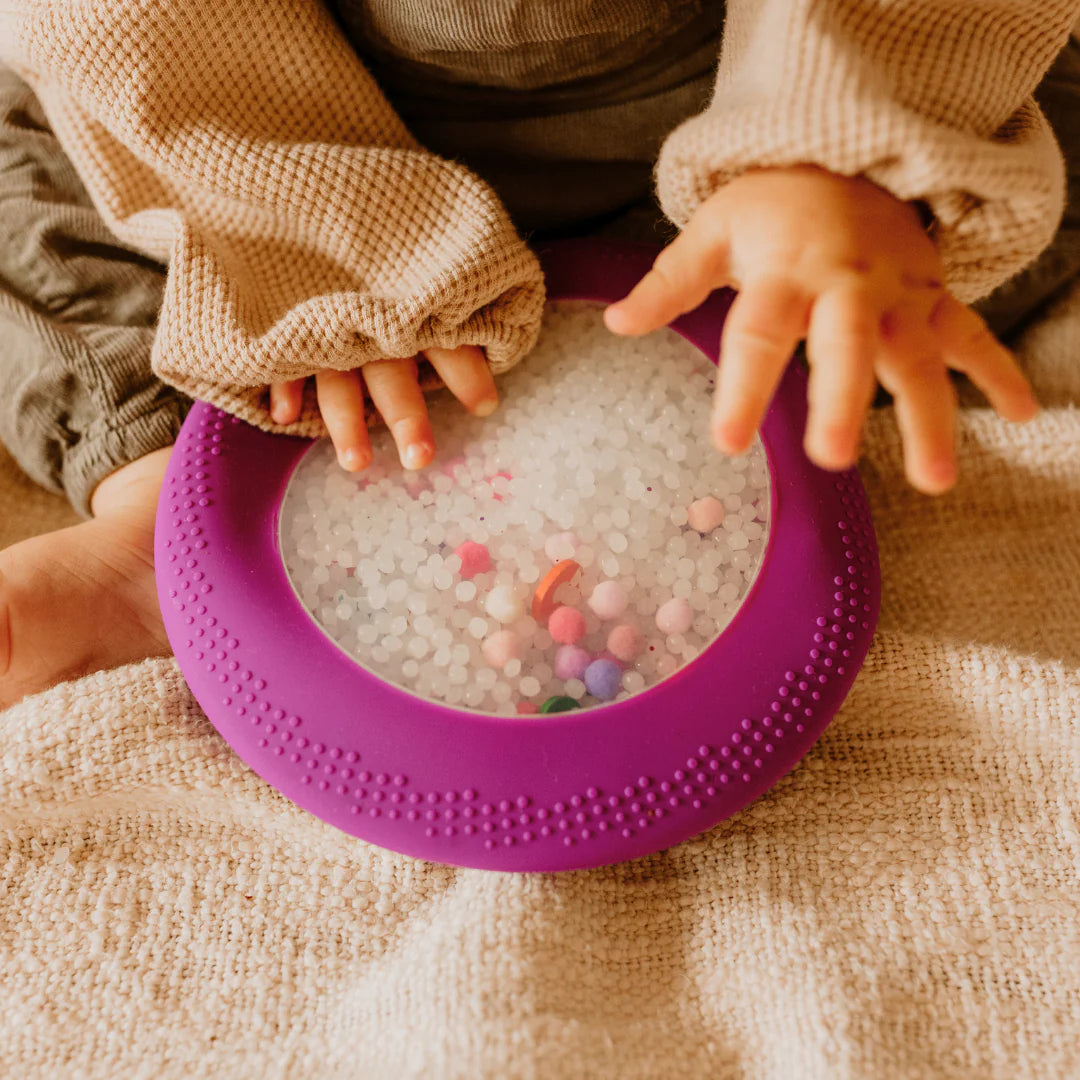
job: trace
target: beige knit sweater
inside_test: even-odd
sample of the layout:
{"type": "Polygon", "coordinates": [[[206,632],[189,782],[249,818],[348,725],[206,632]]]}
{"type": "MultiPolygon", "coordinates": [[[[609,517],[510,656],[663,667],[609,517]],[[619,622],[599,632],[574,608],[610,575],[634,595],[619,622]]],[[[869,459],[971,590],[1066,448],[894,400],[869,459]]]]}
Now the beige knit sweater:
{"type": "MultiPolygon", "coordinates": [[[[535,341],[544,295],[541,272],[491,189],[460,165],[429,155],[408,133],[325,9],[313,0],[80,0],[0,0],[0,58],[31,82],[109,226],[124,240],[171,265],[152,362],[162,379],[268,428],[272,426],[261,403],[267,382],[468,342],[483,346],[496,373],[520,359],[535,341]]],[[[702,198],[750,167],[812,162],[845,174],[864,174],[905,199],[924,199],[932,210],[951,288],[965,301],[985,294],[1030,261],[1051,238],[1064,202],[1062,158],[1031,94],[1080,12],[1077,0],[891,0],[729,0],[714,101],[669,137],[657,162],[657,188],[665,213],[682,226],[702,198]]],[[[590,33],[589,11],[611,15],[611,1],[581,6],[581,37],[590,33]]],[[[291,432],[317,434],[321,426],[310,407],[291,432]]],[[[513,21],[511,8],[492,4],[486,15],[513,21]]]]}

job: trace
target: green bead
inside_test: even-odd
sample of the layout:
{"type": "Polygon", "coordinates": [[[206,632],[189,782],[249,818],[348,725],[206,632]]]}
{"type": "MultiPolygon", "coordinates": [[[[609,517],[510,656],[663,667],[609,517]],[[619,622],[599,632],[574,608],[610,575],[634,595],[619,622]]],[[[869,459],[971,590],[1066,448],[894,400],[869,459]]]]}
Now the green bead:
{"type": "Polygon", "coordinates": [[[568,696],[552,696],[539,706],[539,712],[543,714],[559,713],[571,710],[579,707],[576,700],[568,696]]]}

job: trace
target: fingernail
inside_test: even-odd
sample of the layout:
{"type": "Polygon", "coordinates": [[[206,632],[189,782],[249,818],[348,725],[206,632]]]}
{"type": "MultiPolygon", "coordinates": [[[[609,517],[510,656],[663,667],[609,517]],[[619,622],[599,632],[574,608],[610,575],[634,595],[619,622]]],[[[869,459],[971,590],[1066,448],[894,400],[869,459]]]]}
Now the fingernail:
{"type": "Polygon", "coordinates": [[[611,323],[612,317],[617,321],[621,318],[624,309],[621,306],[621,302],[617,303],[611,304],[604,310],[603,319],[606,327],[613,332],[617,332],[611,323]]]}
{"type": "Polygon", "coordinates": [[[926,494],[935,495],[940,495],[945,493],[955,485],[957,478],[957,472],[955,463],[944,459],[928,463],[924,468],[923,478],[924,482],[919,486],[926,494]]]}
{"type": "Polygon", "coordinates": [[[935,462],[931,469],[931,473],[934,478],[939,484],[950,486],[956,483],[957,475],[957,471],[955,462],[947,460],[935,462]]]}
{"type": "Polygon", "coordinates": [[[483,418],[491,415],[496,409],[498,405],[498,398],[487,398],[477,403],[473,410],[474,415],[483,418]]]}
{"type": "Polygon", "coordinates": [[[339,460],[343,467],[350,471],[358,471],[366,467],[370,462],[369,457],[358,450],[354,448],[348,448],[344,453],[339,456],[339,460]]]}
{"type": "Polygon", "coordinates": [[[415,443],[406,447],[402,460],[405,468],[413,470],[421,468],[425,459],[429,452],[429,448],[423,444],[415,443]]]}

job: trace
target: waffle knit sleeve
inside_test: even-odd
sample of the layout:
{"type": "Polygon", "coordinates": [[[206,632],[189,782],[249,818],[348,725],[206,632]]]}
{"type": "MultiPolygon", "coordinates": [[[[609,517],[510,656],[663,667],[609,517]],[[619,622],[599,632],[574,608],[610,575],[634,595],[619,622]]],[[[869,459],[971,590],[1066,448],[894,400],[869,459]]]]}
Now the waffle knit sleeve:
{"type": "Polygon", "coordinates": [[[311,0],[80,0],[16,0],[0,6],[0,57],[32,84],[101,214],[119,237],[170,266],[153,352],[153,367],[164,381],[265,427],[312,435],[323,431],[310,400],[298,425],[271,425],[263,402],[266,384],[328,368],[351,369],[373,359],[410,356],[427,346],[481,345],[496,374],[516,363],[536,341],[544,298],[542,274],[493,191],[466,168],[426,152],[409,134],[322,5],[311,0]]]}
{"type": "Polygon", "coordinates": [[[723,45],[711,106],[673,131],[662,148],[655,175],[664,212],[681,228],[700,202],[748,169],[812,163],[843,175],[862,175],[904,200],[922,200],[930,210],[950,289],[965,303],[980,298],[1024,267],[1050,242],[1063,209],[1065,182],[1061,152],[1032,95],[1080,13],[1074,0],[727,0],[723,45]]]}

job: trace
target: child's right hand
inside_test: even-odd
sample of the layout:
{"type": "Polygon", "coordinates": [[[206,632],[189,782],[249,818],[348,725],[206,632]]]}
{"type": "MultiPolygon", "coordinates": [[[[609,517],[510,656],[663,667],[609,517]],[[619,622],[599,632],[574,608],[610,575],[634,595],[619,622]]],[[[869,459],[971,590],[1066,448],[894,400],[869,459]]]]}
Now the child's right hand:
{"type": "MultiPolygon", "coordinates": [[[[372,453],[365,415],[363,385],[394,438],[403,467],[414,470],[428,465],[434,456],[435,444],[425,400],[418,384],[416,358],[370,361],[354,371],[324,370],[314,375],[319,408],[343,469],[359,472],[371,463],[372,453]]],[[[454,396],[475,416],[490,416],[499,402],[493,378],[481,348],[465,344],[454,349],[430,348],[422,352],[454,396]]],[[[304,378],[270,385],[271,418],[280,425],[294,422],[300,417],[304,378]]]]}

